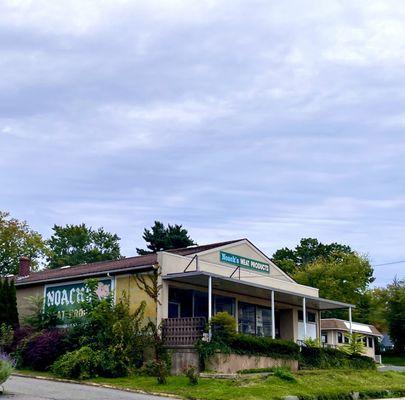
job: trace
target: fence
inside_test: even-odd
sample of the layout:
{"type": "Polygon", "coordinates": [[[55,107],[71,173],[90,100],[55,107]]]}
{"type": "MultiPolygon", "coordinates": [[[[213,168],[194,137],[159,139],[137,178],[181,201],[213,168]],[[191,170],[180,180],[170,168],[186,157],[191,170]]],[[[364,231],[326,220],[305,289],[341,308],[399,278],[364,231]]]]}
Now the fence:
{"type": "Polygon", "coordinates": [[[164,320],[162,328],[163,343],[167,346],[193,346],[202,336],[206,323],[206,319],[203,317],[191,317],[189,318],[169,318],[164,320]]]}

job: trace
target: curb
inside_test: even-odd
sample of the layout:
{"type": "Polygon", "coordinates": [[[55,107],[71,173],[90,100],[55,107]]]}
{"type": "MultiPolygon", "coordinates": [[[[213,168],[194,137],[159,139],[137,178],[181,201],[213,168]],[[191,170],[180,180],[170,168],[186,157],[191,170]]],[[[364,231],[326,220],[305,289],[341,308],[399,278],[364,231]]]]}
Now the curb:
{"type": "Polygon", "coordinates": [[[182,399],[182,397],[177,396],[173,394],[161,392],[151,392],[137,389],[118,387],[111,385],[92,382],[64,379],[60,378],[48,377],[37,375],[32,375],[20,373],[12,373],[11,376],[14,376],[27,378],[50,381],[66,383],[83,385],[102,388],[111,389],[127,392],[142,394],[150,395],[158,397],[166,397],[176,399],[182,399]]]}

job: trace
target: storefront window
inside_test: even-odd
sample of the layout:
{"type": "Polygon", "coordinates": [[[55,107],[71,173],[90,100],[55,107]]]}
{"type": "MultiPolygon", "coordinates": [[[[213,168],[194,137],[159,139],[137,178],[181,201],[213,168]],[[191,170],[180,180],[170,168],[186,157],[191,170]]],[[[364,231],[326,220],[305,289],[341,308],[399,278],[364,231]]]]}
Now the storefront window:
{"type": "Polygon", "coordinates": [[[169,287],[169,318],[176,318],[180,317],[182,318],[187,317],[191,317],[193,312],[193,291],[184,289],[169,287]]]}
{"type": "Polygon", "coordinates": [[[247,334],[256,334],[256,306],[248,303],[238,302],[238,314],[239,328],[239,332],[247,334]]]}
{"type": "Polygon", "coordinates": [[[194,317],[203,317],[208,318],[208,295],[207,293],[198,291],[194,291],[194,317]]]}
{"type": "Polygon", "coordinates": [[[271,309],[262,307],[257,307],[256,310],[256,334],[259,336],[271,336],[272,334],[272,324],[271,309]]]}
{"type": "Polygon", "coordinates": [[[218,295],[214,295],[214,314],[218,313],[219,312],[226,312],[231,315],[235,317],[235,300],[232,298],[218,295]]]}

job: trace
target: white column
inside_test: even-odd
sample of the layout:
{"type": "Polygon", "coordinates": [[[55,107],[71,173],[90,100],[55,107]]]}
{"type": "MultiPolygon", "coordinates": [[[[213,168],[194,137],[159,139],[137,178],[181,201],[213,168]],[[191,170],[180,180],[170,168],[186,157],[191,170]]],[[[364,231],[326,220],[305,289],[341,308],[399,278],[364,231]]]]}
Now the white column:
{"type": "Polygon", "coordinates": [[[352,333],[352,307],[349,307],[349,329],[351,335],[352,333]]]}
{"type": "Polygon", "coordinates": [[[274,290],[272,290],[271,293],[271,309],[272,327],[272,338],[275,339],[275,307],[274,294],[274,290]]]}
{"type": "Polygon", "coordinates": [[[307,335],[307,325],[306,308],[306,299],[307,298],[303,297],[303,316],[304,334],[304,339],[306,339],[307,335]]]}
{"type": "MultiPolygon", "coordinates": [[[[209,325],[212,317],[212,278],[213,277],[209,276],[208,281],[208,321],[209,325]]],[[[211,339],[212,332],[211,331],[211,327],[209,327],[209,339],[211,339]]]]}

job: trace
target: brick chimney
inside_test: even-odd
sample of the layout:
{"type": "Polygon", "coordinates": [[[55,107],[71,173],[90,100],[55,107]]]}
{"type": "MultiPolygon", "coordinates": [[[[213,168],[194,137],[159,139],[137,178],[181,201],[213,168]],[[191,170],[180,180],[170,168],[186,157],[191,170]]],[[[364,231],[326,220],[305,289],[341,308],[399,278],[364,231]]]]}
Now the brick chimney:
{"type": "Polygon", "coordinates": [[[31,263],[29,258],[24,256],[19,258],[19,269],[18,276],[21,277],[26,277],[30,275],[30,269],[31,263]]]}

